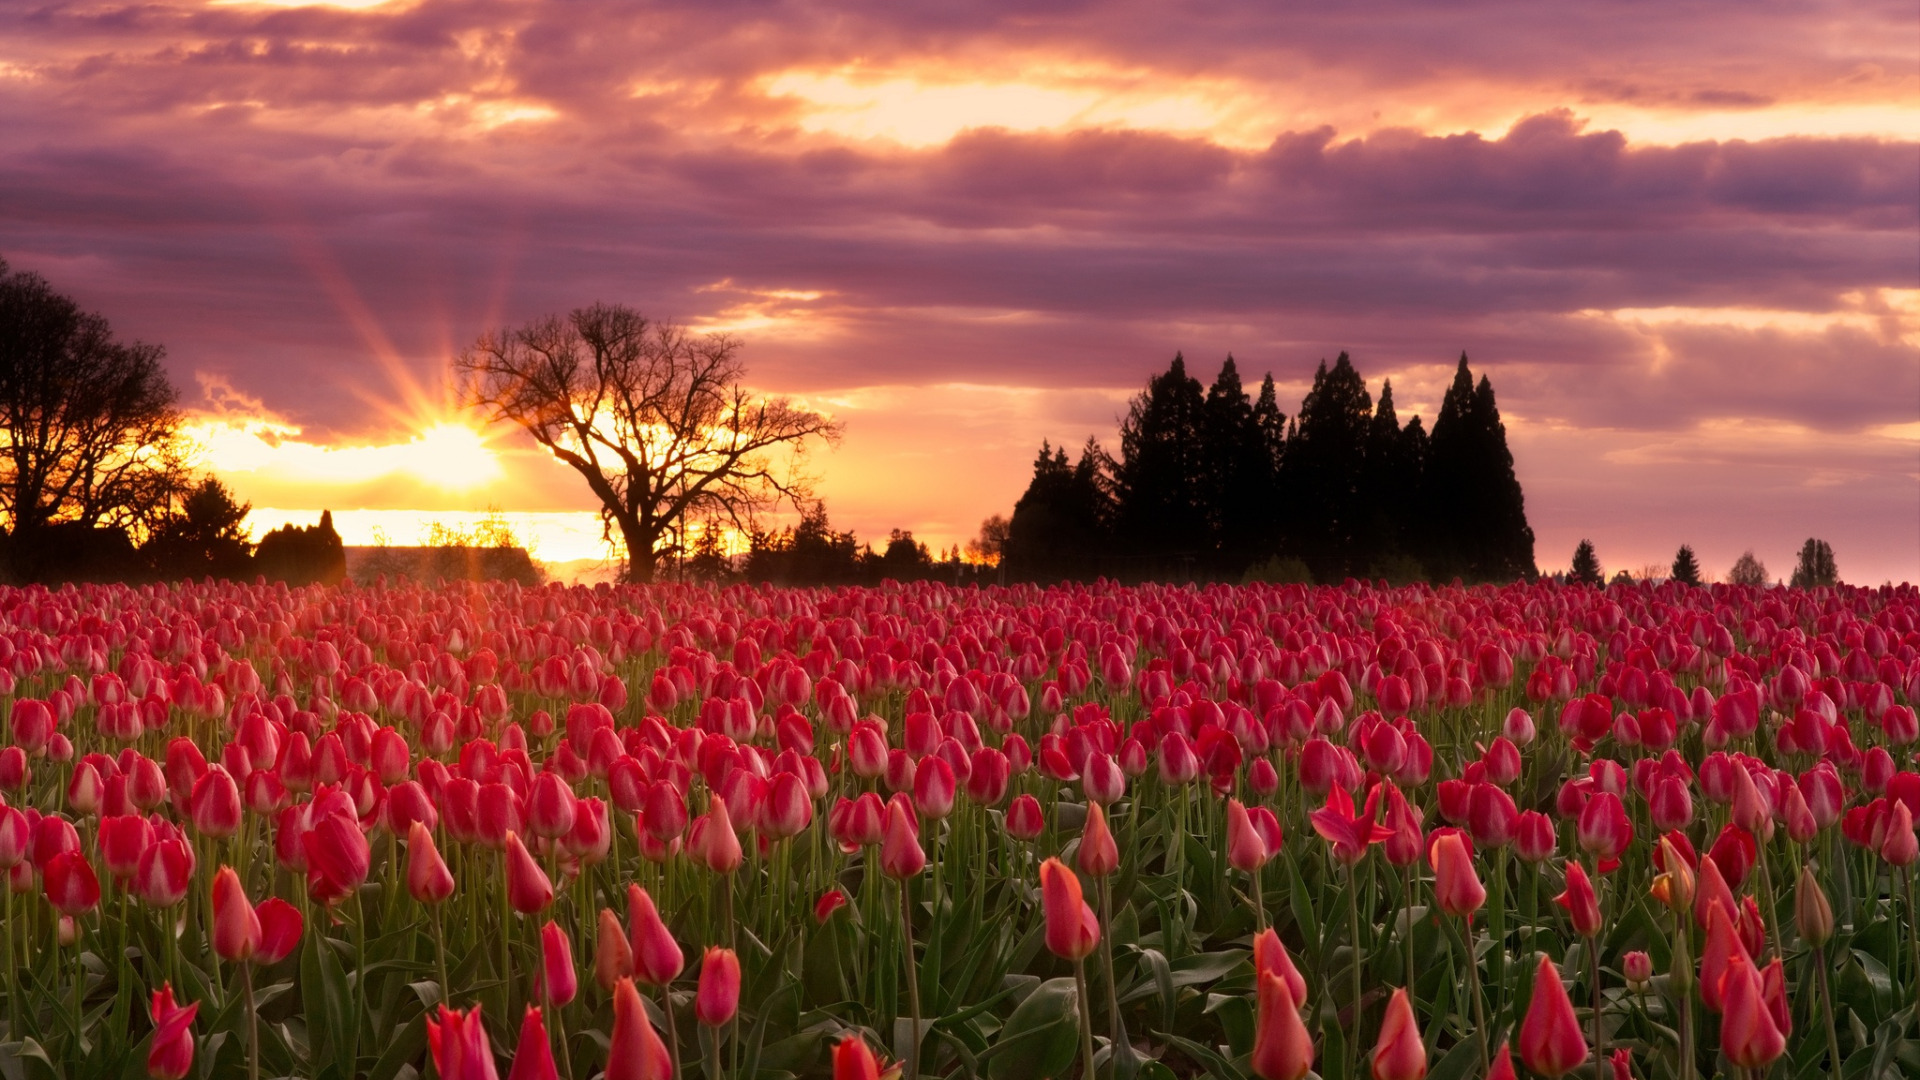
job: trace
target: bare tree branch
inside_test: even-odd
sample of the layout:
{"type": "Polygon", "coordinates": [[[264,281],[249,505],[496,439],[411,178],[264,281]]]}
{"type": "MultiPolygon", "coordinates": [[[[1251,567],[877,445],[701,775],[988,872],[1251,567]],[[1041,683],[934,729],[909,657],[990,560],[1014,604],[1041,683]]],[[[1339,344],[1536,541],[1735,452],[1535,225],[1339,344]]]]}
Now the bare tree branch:
{"type": "Polygon", "coordinates": [[[672,536],[689,517],[725,518],[747,532],[758,514],[786,501],[798,507],[811,493],[810,479],[795,468],[782,477],[774,459],[783,454],[798,462],[812,438],[836,444],[843,428],[836,420],[780,397],[758,397],[741,386],[745,373],[738,341],[724,335],[696,335],[622,305],[597,305],[483,335],[455,360],[467,400],[497,422],[511,422],[583,477],[599,502],[610,541],[616,529],[627,550],[630,579],[650,582],[660,558],[682,549],[672,536]]]}

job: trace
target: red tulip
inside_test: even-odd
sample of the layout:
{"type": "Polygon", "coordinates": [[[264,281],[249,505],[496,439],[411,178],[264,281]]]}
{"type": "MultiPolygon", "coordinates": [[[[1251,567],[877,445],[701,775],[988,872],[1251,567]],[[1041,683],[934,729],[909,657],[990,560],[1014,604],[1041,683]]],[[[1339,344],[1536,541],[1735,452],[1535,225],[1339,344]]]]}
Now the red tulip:
{"type": "Polygon", "coordinates": [[[50,904],[65,915],[77,917],[93,910],[100,900],[100,887],[94,870],[83,854],[76,850],[66,850],[54,855],[42,870],[43,885],[46,897],[50,904]]]}
{"type": "Polygon", "coordinates": [[[506,864],[507,890],[510,907],[521,914],[530,915],[544,911],[553,901],[554,890],[550,880],[521,841],[518,834],[510,831],[506,837],[506,864]]]}
{"type": "Polygon", "coordinates": [[[1735,959],[1750,961],[1744,945],[1740,940],[1727,908],[1718,901],[1713,901],[1710,906],[1706,944],[1702,952],[1700,964],[1700,991],[1703,1002],[1711,1011],[1721,1012],[1724,1004],[1722,990],[1725,974],[1735,959]]]}
{"type": "Polygon", "coordinates": [[[1104,811],[1099,803],[1088,803],[1086,820],[1077,852],[1077,862],[1081,871],[1091,878],[1103,878],[1117,870],[1120,857],[1117,845],[1108,827],[1104,811]]]}
{"type": "Polygon", "coordinates": [[[438,1009],[438,1019],[430,1018],[427,1023],[430,1049],[438,1075],[444,1080],[497,1080],[496,1068],[478,1005],[465,1012],[449,1010],[443,1003],[438,1009]]]}
{"type": "Polygon", "coordinates": [[[1253,960],[1256,976],[1270,972],[1285,980],[1296,1006],[1307,1001],[1307,988],[1304,978],[1298,970],[1276,932],[1269,928],[1255,935],[1253,942],[1253,960]]]}
{"type": "Polygon", "coordinates": [[[797,836],[810,825],[813,814],[813,804],[804,780],[794,773],[781,773],[770,781],[761,831],[771,839],[779,840],[797,836]]]}
{"type": "Polygon", "coordinates": [[[438,904],[450,898],[456,887],[454,878],[438,851],[430,832],[424,823],[415,820],[409,828],[407,846],[407,887],[411,896],[418,902],[426,904],[438,904]]]}
{"type": "Polygon", "coordinates": [[[1375,1080],[1421,1080],[1427,1074],[1427,1057],[1420,1031],[1405,988],[1396,988],[1388,1005],[1372,1059],[1372,1072],[1375,1080]]]}
{"type": "Polygon", "coordinates": [[[833,1080],[880,1080],[880,1071],[877,1059],[862,1037],[857,1034],[849,1034],[835,1045],[833,1057],[833,1080]]]}
{"type": "Polygon", "coordinates": [[[594,958],[594,980],[603,990],[610,993],[619,980],[633,976],[633,953],[625,929],[610,909],[602,908],[599,913],[594,958]]]}
{"type": "Polygon", "coordinates": [[[270,897],[256,907],[255,912],[260,924],[261,932],[260,942],[253,955],[253,963],[260,966],[276,964],[287,957],[298,945],[304,929],[302,915],[293,905],[278,897],[270,897]]]}
{"type": "Polygon", "coordinates": [[[1735,954],[1729,962],[1721,982],[1722,1009],[1721,1047],[1728,1060],[1743,1069],[1756,1069],[1769,1065],[1785,1051],[1785,1036],[1775,1023],[1764,998],[1761,977],[1744,955],[1735,954]]]}
{"type": "Polygon", "coordinates": [[[1601,927],[1601,917],[1594,889],[1582,865],[1577,861],[1569,861],[1566,865],[1567,890],[1554,898],[1554,902],[1566,910],[1576,933],[1591,940],[1599,934],[1601,927]]]}
{"type": "Polygon", "coordinates": [[[731,819],[725,799],[716,794],[710,798],[708,812],[693,823],[688,839],[688,851],[698,863],[715,873],[730,874],[736,871],[744,861],[743,851],[731,819]]]}
{"type": "Polygon", "coordinates": [[[118,882],[129,882],[136,876],[142,858],[155,839],[151,823],[144,817],[132,814],[106,817],[99,824],[99,843],[102,859],[111,876],[118,882]]]}
{"type": "Polygon", "coordinates": [[[1226,815],[1228,863],[1236,869],[1249,873],[1257,873],[1267,860],[1270,854],[1263,839],[1255,828],[1244,805],[1237,799],[1229,798],[1226,815]]]}
{"type": "Polygon", "coordinates": [[[1484,904],[1487,894],[1474,868],[1463,837],[1457,832],[1445,832],[1436,839],[1428,856],[1435,875],[1434,891],[1437,907],[1449,914],[1468,919],[1484,904]]]}
{"type": "Polygon", "coordinates": [[[182,1080],[191,1071],[194,1052],[194,1042],[191,1027],[199,1006],[198,1002],[176,1007],[170,984],[164,985],[152,995],[150,1012],[154,1028],[147,1060],[147,1071],[151,1080],[182,1080]]]}
{"type": "Polygon", "coordinates": [[[1529,810],[1521,813],[1516,821],[1514,841],[1515,854],[1524,861],[1537,864],[1549,858],[1556,852],[1558,841],[1551,819],[1539,811],[1529,810]]]}
{"type": "Polygon", "coordinates": [[[704,954],[695,999],[695,1014],[699,1022],[710,1027],[720,1027],[732,1020],[737,1010],[741,984],[741,973],[738,958],[732,949],[709,947],[704,954]]]}
{"type": "Polygon", "coordinates": [[[1703,927],[1708,926],[1711,906],[1717,902],[1731,915],[1737,911],[1737,903],[1714,857],[1709,854],[1700,858],[1697,882],[1694,889],[1693,908],[1696,923],[1703,927]]]}
{"type": "Polygon", "coordinates": [[[628,891],[629,906],[628,925],[635,979],[652,986],[666,986],[680,974],[684,962],[681,950],[660,918],[650,895],[639,885],[630,883],[628,891]]]}
{"type": "Polygon", "coordinates": [[[213,929],[212,940],[214,951],[223,959],[233,963],[243,963],[250,960],[259,946],[262,934],[260,922],[237,874],[231,867],[222,866],[216,873],[212,886],[213,929]]]}
{"type": "Polygon", "coordinates": [[[884,838],[880,855],[880,865],[883,873],[899,881],[918,874],[925,868],[926,856],[918,840],[918,829],[908,811],[908,805],[902,796],[897,796],[889,801],[884,838]]]}
{"type": "Polygon", "coordinates": [[[1493,1059],[1485,1080],[1519,1080],[1512,1062],[1512,1053],[1510,1043],[1504,1040],[1493,1059]]]}
{"type": "Polygon", "coordinates": [[[915,769],[912,785],[914,805],[919,816],[934,820],[943,819],[950,813],[954,804],[957,787],[956,779],[952,766],[938,755],[930,754],[921,758],[915,769]]]}
{"type": "Polygon", "coordinates": [[[831,917],[834,912],[848,903],[847,899],[843,891],[838,889],[832,889],[821,895],[814,907],[814,917],[817,924],[823,924],[831,917]]]}
{"type": "Polygon", "coordinates": [[[572,1002],[577,993],[578,983],[569,939],[565,931],[556,922],[549,920],[541,929],[542,955],[541,982],[540,993],[553,1005],[563,1007],[572,1002]]]}
{"type": "Polygon", "coordinates": [[[1920,838],[1916,837],[1913,816],[1906,803],[1897,799],[1889,799],[1890,808],[1887,818],[1886,836],[1879,850],[1880,856],[1891,866],[1904,868],[1913,865],[1920,856],[1920,838]]]}
{"type": "Polygon", "coordinates": [[[143,901],[150,907],[165,908],[177,905],[185,896],[196,864],[192,850],[182,839],[170,838],[152,843],[142,856],[135,878],[134,887],[143,901]]]}
{"type": "Polygon", "coordinates": [[[529,1005],[525,1013],[508,1080],[558,1080],[558,1073],[543,1020],[541,1008],[529,1005]]]}
{"type": "Polygon", "coordinates": [[[1520,1030],[1520,1050],[1523,1063],[1531,1070],[1553,1080],[1565,1074],[1587,1058],[1589,1050],[1571,1003],[1552,960],[1543,954],[1536,972],[1531,1002],[1520,1030]]]}
{"type": "Polygon", "coordinates": [[[1631,842],[1634,830],[1618,795],[1611,791],[1601,790],[1592,796],[1580,814],[1576,834],[1580,847],[1599,859],[1598,868],[1603,874],[1618,866],[1619,858],[1631,842]]]}
{"type": "Polygon", "coordinates": [[[1085,958],[1097,946],[1100,932],[1096,917],[1084,900],[1080,883],[1074,873],[1056,858],[1050,858],[1041,864],[1040,876],[1046,926],[1045,939],[1048,948],[1061,958],[1078,961],[1085,958]]]}
{"type": "Polygon", "coordinates": [[[1336,859],[1349,866],[1357,864],[1364,856],[1368,846],[1393,836],[1392,830],[1375,822],[1376,805],[1381,789],[1376,787],[1369,791],[1363,810],[1356,813],[1352,798],[1345,788],[1336,786],[1329,790],[1325,807],[1310,813],[1312,828],[1331,844],[1331,852],[1336,859]]]}
{"type": "Polygon", "coordinates": [[[1272,971],[1260,971],[1257,975],[1257,1006],[1255,1039],[1251,1062],[1255,1074],[1265,1080],[1301,1080],[1311,1068],[1315,1053],[1311,1037],[1300,1017],[1298,1004],[1287,981],[1272,971]]]}
{"type": "Polygon", "coordinates": [[[229,837],[238,831],[242,814],[242,805],[239,790],[233,778],[224,767],[216,765],[208,768],[193,785],[189,802],[191,821],[196,832],[204,836],[219,838],[229,837]]]}
{"type": "Polygon", "coordinates": [[[577,798],[562,776],[547,770],[535,778],[528,804],[527,823],[529,833],[548,839],[556,839],[565,835],[572,829],[576,813],[577,798]]]}
{"type": "Polygon", "coordinates": [[[615,1013],[607,1066],[603,1080],[671,1080],[672,1070],[667,1049],[646,1013],[632,980],[622,979],[616,986],[614,994],[615,1013]]]}
{"type": "Polygon", "coordinates": [[[1015,798],[1009,806],[1005,819],[1005,826],[1009,835],[1018,840],[1033,841],[1045,830],[1044,814],[1037,800],[1033,795],[1023,793],[1015,798]]]}
{"type": "Polygon", "coordinates": [[[32,834],[32,830],[25,815],[16,808],[0,805],[0,870],[11,870],[27,858],[32,834]]]}
{"type": "Polygon", "coordinates": [[[371,853],[366,838],[355,821],[343,814],[326,813],[318,816],[312,827],[302,838],[308,865],[307,873],[309,895],[320,902],[331,905],[351,896],[364,882],[370,869],[371,853]]]}

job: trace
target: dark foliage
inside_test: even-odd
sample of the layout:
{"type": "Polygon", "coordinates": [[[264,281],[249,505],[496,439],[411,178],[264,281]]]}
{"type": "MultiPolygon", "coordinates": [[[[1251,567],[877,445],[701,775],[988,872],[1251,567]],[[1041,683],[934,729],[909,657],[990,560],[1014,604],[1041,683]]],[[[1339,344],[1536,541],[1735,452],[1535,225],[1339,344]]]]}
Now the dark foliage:
{"type": "Polygon", "coordinates": [[[1402,426],[1386,384],[1376,405],[1349,355],[1342,353],[1330,366],[1323,361],[1298,414],[1291,422],[1278,406],[1271,374],[1251,397],[1231,356],[1204,393],[1180,354],[1134,398],[1122,423],[1120,460],[1114,461],[1090,438],[1076,465],[1062,448],[1043,443],[1032,479],[1014,509],[1002,563],[1011,580],[1190,578],[1231,580],[1277,573],[1274,567],[1302,567],[1320,582],[1367,575],[1399,582],[1457,576],[1476,581],[1534,576],[1533,539],[1489,380],[1474,382],[1464,358],[1432,436],[1418,415],[1402,426]]]}
{"type": "Polygon", "coordinates": [[[219,479],[209,477],[187,491],[175,509],[156,526],[143,551],[155,575],[164,580],[195,580],[211,577],[238,581],[253,573],[253,550],[241,526],[251,506],[235,502],[232,494],[219,479]]]}
{"type": "Polygon", "coordinates": [[[323,511],[320,522],[313,526],[296,526],[289,523],[266,534],[257,546],[255,553],[255,569],[268,579],[296,586],[311,584],[336,584],[346,576],[346,561],[343,543],[333,524],[330,511],[323,511]]]}
{"type": "Polygon", "coordinates": [[[1811,588],[1838,584],[1837,566],[1832,548],[1826,541],[1808,537],[1799,552],[1796,566],[1790,580],[1790,585],[1795,588],[1811,588]]]}
{"type": "Polygon", "coordinates": [[[1583,539],[1577,546],[1572,560],[1571,569],[1567,579],[1569,584],[1580,584],[1598,586],[1604,584],[1604,577],[1594,546],[1590,540],[1583,539]]]}
{"type": "Polygon", "coordinates": [[[1671,580],[1685,585],[1696,586],[1701,584],[1700,569],[1696,556],[1690,546],[1683,544],[1678,550],[1671,567],[1671,580]]]}
{"type": "MultiPolygon", "coordinates": [[[[57,581],[76,557],[65,544],[97,526],[117,531],[127,542],[148,536],[185,485],[186,473],[174,391],[160,363],[165,352],[157,345],[117,341],[104,317],[84,311],[35,273],[10,271],[0,259],[0,446],[0,511],[8,536],[9,575],[18,580],[57,581]],[[62,523],[74,525],[55,538],[42,533],[62,523]]],[[[131,562],[118,570],[121,577],[135,571],[131,562]]],[[[81,545],[89,552],[100,546],[89,540],[81,545]]]]}

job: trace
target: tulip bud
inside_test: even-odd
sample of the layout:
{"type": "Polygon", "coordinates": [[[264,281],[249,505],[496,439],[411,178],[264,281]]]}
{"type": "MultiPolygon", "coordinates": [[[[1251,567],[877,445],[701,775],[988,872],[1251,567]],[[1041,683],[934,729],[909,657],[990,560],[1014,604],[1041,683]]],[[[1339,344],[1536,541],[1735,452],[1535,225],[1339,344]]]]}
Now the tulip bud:
{"type": "Polygon", "coordinates": [[[1522,1062],[1532,1071],[1553,1080],[1565,1074],[1587,1058],[1588,1046],[1569,998],[1551,958],[1543,955],[1536,971],[1531,1002],[1520,1031],[1520,1047],[1522,1062]]]}
{"type": "Polygon", "coordinates": [[[1251,1061],[1255,1074],[1263,1080],[1301,1080],[1311,1068],[1315,1053],[1311,1037],[1300,1018],[1298,1005],[1286,980],[1271,972],[1257,972],[1256,1029],[1251,1061]]]}
{"type": "Polygon", "coordinates": [[[1456,832],[1445,832],[1435,840],[1429,856],[1435,874],[1434,893],[1437,907],[1449,914],[1468,919],[1483,905],[1487,894],[1474,869],[1462,835],[1456,832]]]}
{"type": "Polygon", "coordinates": [[[506,852],[505,857],[509,903],[516,912],[529,915],[543,911],[553,900],[554,890],[550,880],[521,841],[518,834],[510,831],[506,837],[506,852]]]}
{"type": "Polygon", "coordinates": [[[1427,1071],[1426,1051],[1406,990],[1402,988],[1396,988],[1387,1008],[1372,1059],[1372,1072],[1375,1080],[1423,1080],[1427,1071]]]}
{"type": "Polygon", "coordinates": [[[422,822],[414,821],[409,829],[407,848],[407,885],[410,895],[419,903],[438,904],[449,898],[455,890],[456,883],[440,854],[427,827],[422,822]]]}
{"type": "Polygon", "coordinates": [[[223,838],[231,836],[238,831],[242,813],[242,807],[239,790],[233,778],[223,766],[210,766],[194,783],[189,801],[191,821],[196,832],[204,836],[223,838]]]}
{"type": "Polygon", "coordinates": [[[1293,1001],[1298,1005],[1307,1000],[1307,988],[1304,978],[1298,970],[1276,932],[1269,928],[1255,935],[1253,942],[1253,964],[1257,976],[1269,973],[1277,975],[1287,983],[1293,1001]]]}
{"type": "Polygon", "coordinates": [[[709,947],[704,954],[695,999],[695,1015],[701,1024],[711,1027],[723,1026],[732,1020],[737,1010],[741,984],[741,972],[737,956],[732,949],[709,947]]]}
{"type": "Polygon", "coordinates": [[[1040,874],[1046,929],[1045,939],[1048,948],[1063,959],[1078,961],[1089,955],[1098,944],[1099,928],[1096,917],[1084,900],[1080,884],[1073,872],[1057,859],[1049,858],[1041,865],[1040,874]]]}
{"type": "Polygon", "coordinates": [[[744,860],[744,854],[730,817],[726,801],[717,794],[710,797],[708,813],[694,823],[688,842],[688,849],[695,859],[714,873],[730,874],[738,870],[744,860]]]}
{"type": "Polygon", "coordinates": [[[665,1046],[647,1014],[631,979],[622,979],[616,985],[614,994],[615,1016],[604,1080],[671,1080],[671,1062],[665,1046]]]}
{"type": "Polygon", "coordinates": [[[1087,818],[1078,848],[1077,859],[1080,870],[1091,878],[1104,878],[1118,869],[1120,855],[1116,843],[1108,827],[1104,811],[1099,803],[1088,803],[1087,818]]]}
{"type": "Polygon", "coordinates": [[[1785,1051],[1785,1038],[1767,1009],[1759,974],[1745,955],[1735,955],[1730,961],[1722,981],[1721,1047],[1728,1060],[1742,1069],[1758,1069],[1770,1064],[1785,1051]]]}
{"type": "Polygon", "coordinates": [[[1637,992],[1643,992],[1652,976],[1652,961],[1645,951],[1635,950],[1627,953],[1622,962],[1623,974],[1630,988],[1637,992]]]}
{"type": "Polygon", "coordinates": [[[625,929],[610,909],[602,908],[599,913],[594,958],[594,979],[603,991],[611,993],[619,979],[631,977],[633,973],[633,955],[625,929]]]}
{"type": "Polygon", "coordinates": [[[835,1045],[833,1057],[833,1080],[880,1080],[880,1071],[877,1059],[862,1037],[857,1034],[850,1034],[835,1045]]]}
{"type": "Polygon", "coordinates": [[[1817,947],[1824,945],[1831,937],[1834,929],[1834,916],[1827,897],[1813,874],[1810,866],[1803,865],[1796,892],[1795,903],[1795,923],[1799,936],[1810,945],[1817,947]]]}
{"type": "Polygon", "coordinates": [[[429,1044],[437,1073],[444,1080],[498,1080],[491,1049],[478,1006],[464,1012],[449,1009],[442,1003],[438,1008],[438,1019],[428,1018],[429,1044]]]}
{"type": "Polygon", "coordinates": [[[212,887],[213,928],[212,939],[214,950],[221,958],[233,963],[244,963],[251,959],[260,942],[261,928],[258,918],[235,871],[231,867],[223,866],[217,871],[212,887]]]}
{"type": "Polygon", "coordinates": [[[628,891],[629,906],[628,929],[635,978],[649,985],[663,987],[669,984],[679,975],[684,963],[682,952],[661,919],[650,896],[645,889],[636,884],[630,884],[628,891]]]}
{"type": "Polygon", "coordinates": [[[572,1002],[577,993],[578,984],[568,935],[558,924],[550,920],[541,929],[542,957],[541,990],[546,999],[554,1005],[563,1007],[572,1002]]]}
{"type": "Polygon", "coordinates": [[[1590,940],[1597,936],[1601,928],[1601,918],[1594,889],[1582,865],[1576,861],[1569,861],[1566,865],[1566,890],[1554,898],[1554,902],[1565,909],[1576,933],[1590,940]]]}
{"type": "Polygon", "coordinates": [[[1234,868],[1250,874],[1259,872],[1270,855],[1263,839],[1255,829],[1244,805],[1237,799],[1229,798],[1226,815],[1228,863],[1234,868]]]}
{"type": "Polygon", "coordinates": [[[1031,842],[1044,831],[1045,824],[1043,811],[1034,795],[1022,793],[1013,800],[1006,813],[1005,826],[1009,835],[1018,840],[1031,842]]]}
{"type": "Polygon", "coordinates": [[[46,864],[42,871],[42,881],[47,901],[66,916],[77,917],[93,910],[100,900],[100,885],[90,864],[82,853],[76,850],[63,850],[54,855],[46,864]]]}
{"type": "Polygon", "coordinates": [[[889,801],[885,835],[882,846],[880,862],[883,873],[900,881],[918,874],[925,868],[926,856],[918,840],[917,827],[908,813],[907,804],[900,795],[889,801]]]}
{"type": "Polygon", "coordinates": [[[507,1080],[558,1080],[558,1072],[553,1058],[540,1007],[529,1005],[525,1013],[514,1055],[512,1067],[507,1080]]]}

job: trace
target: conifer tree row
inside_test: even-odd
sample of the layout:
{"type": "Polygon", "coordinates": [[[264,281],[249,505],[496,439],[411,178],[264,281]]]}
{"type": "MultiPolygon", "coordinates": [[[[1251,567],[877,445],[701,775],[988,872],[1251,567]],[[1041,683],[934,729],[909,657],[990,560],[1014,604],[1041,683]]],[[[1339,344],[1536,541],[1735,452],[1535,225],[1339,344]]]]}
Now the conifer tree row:
{"type": "Polygon", "coordinates": [[[1183,354],[1149,380],[1122,420],[1117,459],[1090,438],[1074,461],[1063,447],[1043,442],[1031,482],[1015,506],[1005,546],[1006,568],[1014,578],[1041,580],[1110,576],[1125,579],[1205,577],[1231,579],[1277,561],[1321,582],[1352,577],[1492,581],[1534,576],[1533,539],[1491,383],[1474,377],[1464,353],[1430,432],[1420,416],[1400,424],[1389,382],[1376,403],[1350,357],[1342,352],[1330,366],[1323,360],[1294,418],[1281,412],[1270,373],[1251,396],[1231,355],[1209,387],[1189,373],[1183,354]]]}

